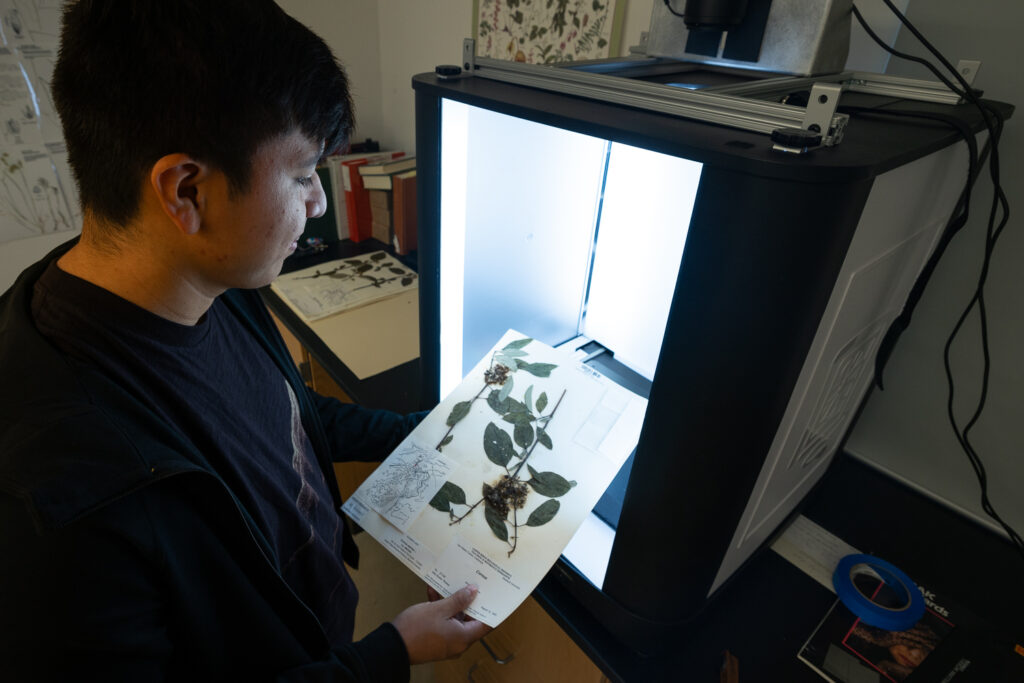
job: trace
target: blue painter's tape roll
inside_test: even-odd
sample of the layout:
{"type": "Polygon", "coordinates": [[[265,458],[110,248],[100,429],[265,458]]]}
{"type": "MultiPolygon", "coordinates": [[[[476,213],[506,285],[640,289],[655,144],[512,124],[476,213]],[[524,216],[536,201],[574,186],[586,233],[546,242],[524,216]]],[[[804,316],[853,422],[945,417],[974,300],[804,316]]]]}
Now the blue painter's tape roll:
{"type": "Polygon", "coordinates": [[[920,590],[908,576],[895,566],[881,559],[865,554],[851,554],[841,559],[833,575],[833,582],[837,595],[846,607],[868,625],[892,631],[903,631],[912,628],[924,614],[925,604],[920,590]],[[875,587],[869,596],[856,585],[855,579],[862,575],[873,576],[875,587]],[[877,580],[884,582],[888,599],[884,601],[878,600],[881,586],[877,580]]]}

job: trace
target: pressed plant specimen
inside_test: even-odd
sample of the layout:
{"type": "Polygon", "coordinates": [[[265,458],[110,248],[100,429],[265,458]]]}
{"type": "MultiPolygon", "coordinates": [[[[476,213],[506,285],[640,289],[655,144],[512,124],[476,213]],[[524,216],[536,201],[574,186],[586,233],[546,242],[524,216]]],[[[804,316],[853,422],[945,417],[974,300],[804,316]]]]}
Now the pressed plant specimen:
{"type": "Polygon", "coordinates": [[[506,423],[512,425],[512,435],[492,420],[484,429],[482,442],[483,452],[487,459],[504,471],[496,470],[497,478],[482,484],[480,498],[472,504],[468,503],[464,489],[447,481],[429,503],[436,509],[449,514],[450,524],[458,524],[482,505],[485,519],[494,536],[509,545],[509,557],[517,548],[520,527],[539,527],[551,521],[560,509],[559,499],[577,484],[554,472],[537,470],[527,462],[539,444],[551,450],[553,445],[547,429],[565,395],[565,390],[547,413],[549,400],[545,391],[533,399],[534,384],[527,388],[521,401],[511,397],[514,373],[521,371],[540,377],[549,377],[556,365],[548,363],[530,363],[525,360],[528,356],[522,349],[533,340],[526,338],[513,341],[493,354],[490,365],[484,372],[483,386],[473,399],[456,403],[446,421],[448,430],[436,447],[439,451],[452,442],[454,427],[467,416],[474,401],[482,399],[487,391],[486,404],[506,423]],[[531,491],[548,499],[532,511],[525,520],[520,521],[519,511],[524,508],[531,491]]]}
{"type": "Polygon", "coordinates": [[[314,279],[326,277],[342,281],[359,280],[365,280],[369,283],[352,290],[368,287],[380,288],[385,284],[399,279],[402,286],[408,286],[416,279],[416,275],[412,272],[388,263],[382,263],[387,257],[386,252],[377,252],[370,255],[368,259],[356,258],[346,259],[334,268],[325,272],[317,270],[311,275],[301,277],[296,279],[314,279]]]}

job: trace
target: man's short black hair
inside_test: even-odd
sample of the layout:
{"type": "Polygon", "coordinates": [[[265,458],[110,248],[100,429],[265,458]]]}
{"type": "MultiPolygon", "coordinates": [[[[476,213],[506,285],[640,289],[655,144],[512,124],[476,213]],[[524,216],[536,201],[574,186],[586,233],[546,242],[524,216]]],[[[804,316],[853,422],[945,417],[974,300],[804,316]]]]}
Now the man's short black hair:
{"type": "Polygon", "coordinates": [[[315,142],[324,141],[326,153],[343,149],[355,125],[347,77],[324,41],[269,0],[78,0],[65,6],[59,52],[51,85],[83,207],[105,223],[125,224],[138,212],[142,182],[154,162],[170,153],[186,153],[225,173],[234,192],[245,192],[250,178],[250,160],[261,143],[297,129],[315,142]]]}

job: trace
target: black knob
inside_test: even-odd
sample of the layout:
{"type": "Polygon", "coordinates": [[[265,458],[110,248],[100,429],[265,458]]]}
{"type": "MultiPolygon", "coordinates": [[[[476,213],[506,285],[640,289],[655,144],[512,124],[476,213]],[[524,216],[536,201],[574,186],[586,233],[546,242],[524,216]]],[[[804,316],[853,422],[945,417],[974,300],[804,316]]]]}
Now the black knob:
{"type": "Polygon", "coordinates": [[[800,128],[780,128],[772,131],[771,138],[772,142],[788,147],[799,148],[806,148],[820,146],[822,138],[821,133],[800,128]]]}
{"type": "Polygon", "coordinates": [[[458,76],[462,73],[461,67],[456,65],[440,65],[435,67],[435,73],[441,80],[458,76]]]}

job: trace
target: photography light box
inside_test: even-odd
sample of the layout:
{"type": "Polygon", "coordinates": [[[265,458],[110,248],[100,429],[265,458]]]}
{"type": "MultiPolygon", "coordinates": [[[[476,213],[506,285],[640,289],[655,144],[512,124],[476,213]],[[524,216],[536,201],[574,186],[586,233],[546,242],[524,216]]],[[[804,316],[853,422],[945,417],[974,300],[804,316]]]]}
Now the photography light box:
{"type": "MultiPolygon", "coordinates": [[[[507,329],[513,328],[551,345],[577,347],[597,371],[650,400],[639,444],[558,564],[557,574],[570,592],[620,640],[639,652],[661,649],[676,626],[688,624],[794,510],[827,468],[850,426],[873,377],[875,351],[946,224],[966,175],[966,151],[951,128],[880,117],[851,120],[842,144],[799,156],[773,151],[767,136],[642,109],[468,75],[454,78],[425,74],[414,77],[419,183],[421,354],[427,407],[446,395],[507,329]]],[[[864,94],[855,102],[869,105],[879,99],[864,94]]]]}

